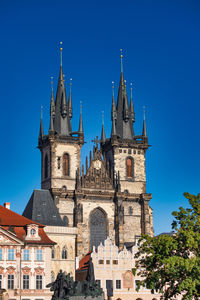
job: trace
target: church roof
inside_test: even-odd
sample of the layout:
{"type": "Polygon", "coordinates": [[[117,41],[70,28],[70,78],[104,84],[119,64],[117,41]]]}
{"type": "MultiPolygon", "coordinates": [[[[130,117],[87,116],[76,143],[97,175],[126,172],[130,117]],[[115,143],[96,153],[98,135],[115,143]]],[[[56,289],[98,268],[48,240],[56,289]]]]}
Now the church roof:
{"type": "Polygon", "coordinates": [[[64,224],[61,218],[57,208],[55,204],[51,194],[49,190],[34,190],[30,199],[23,213],[23,216],[28,218],[37,222],[39,222],[45,225],[56,226],[64,226],[64,224]]]}

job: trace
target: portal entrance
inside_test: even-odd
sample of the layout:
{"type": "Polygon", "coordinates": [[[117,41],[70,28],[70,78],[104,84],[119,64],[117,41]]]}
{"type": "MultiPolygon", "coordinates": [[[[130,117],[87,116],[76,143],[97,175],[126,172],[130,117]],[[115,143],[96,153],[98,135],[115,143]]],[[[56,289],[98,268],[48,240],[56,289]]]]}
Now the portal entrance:
{"type": "Polygon", "coordinates": [[[102,241],[102,243],[103,243],[107,237],[107,221],[106,214],[100,208],[96,208],[91,214],[90,217],[90,250],[92,250],[93,246],[98,247],[102,241]]]}

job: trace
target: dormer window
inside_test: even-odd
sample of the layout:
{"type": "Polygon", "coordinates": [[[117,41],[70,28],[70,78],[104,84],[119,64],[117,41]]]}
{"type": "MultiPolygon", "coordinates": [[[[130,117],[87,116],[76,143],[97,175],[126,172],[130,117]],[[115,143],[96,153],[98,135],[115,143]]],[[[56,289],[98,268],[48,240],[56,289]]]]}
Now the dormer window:
{"type": "Polygon", "coordinates": [[[33,227],[30,232],[30,233],[33,237],[36,233],[36,231],[33,227]]]}

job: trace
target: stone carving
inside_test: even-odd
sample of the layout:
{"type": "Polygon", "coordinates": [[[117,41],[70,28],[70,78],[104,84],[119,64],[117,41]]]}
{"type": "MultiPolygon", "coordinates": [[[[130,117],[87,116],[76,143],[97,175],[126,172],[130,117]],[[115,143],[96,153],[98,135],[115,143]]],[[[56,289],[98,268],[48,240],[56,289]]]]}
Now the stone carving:
{"type": "Polygon", "coordinates": [[[73,296],[83,296],[85,299],[88,295],[89,296],[93,298],[97,298],[103,294],[103,290],[99,287],[95,280],[93,262],[92,264],[92,259],[91,257],[88,263],[88,270],[86,278],[87,279],[81,282],[79,281],[74,281],[70,274],[66,274],[60,270],[55,281],[45,286],[55,293],[52,295],[52,300],[68,300],[72,297],[73,300],[73,296]]]}

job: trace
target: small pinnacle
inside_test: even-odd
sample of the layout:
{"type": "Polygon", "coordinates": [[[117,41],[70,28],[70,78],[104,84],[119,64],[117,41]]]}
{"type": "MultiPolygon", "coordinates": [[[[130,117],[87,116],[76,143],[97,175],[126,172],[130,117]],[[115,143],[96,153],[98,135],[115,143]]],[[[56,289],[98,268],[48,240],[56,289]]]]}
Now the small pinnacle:
{"type": "Polygon", "coordinates": [[[123,51],[124,50],[120,49],[120,54],[121,52],[120,56],[121,60],[121,74],[123,71],[123,51]]]}
{"type": "Polygon", "coordinates": [[[146,106],[143,106],[143,115],[145,121],[146,106]]]}
{"type": "Polygon", "coordinates": [[[41,120],[43,117],[43,106],[41,104],[41,120]]]}
{"type": "Polygon", "coordinates": [[[112,81],[112,85],[113,97],[114,95],[114,81],[112,81]]]}
{"type": "Polygon", "coordinates": [[[102,123],[104,126],[104,111],[102,111],[102,123]]]}
{"type": "Polygon", "coordinates": [[[70,91],[71,93],[72,82],[72,78],[70,78],[70,91]]]}
{"type": "Polygon", "coordinates": [[[82,114],[82,101],[80,101],[80,114],[82,114]]]}
{"type": "Polygon", "coordinates": [[[131,83],[130,82],[131,90],[131,99],[132,97],[132,91],[133,87],[132,89],[133,84],[131,83]]]}
{"type": "Polygon", "coordinates": [[[53,76],[51,76],[51,88],[53,92],[53,76]]]}

